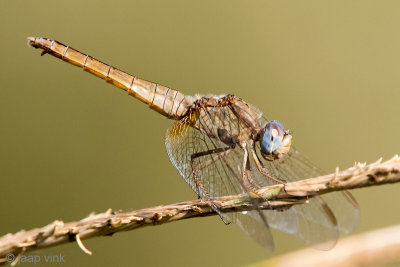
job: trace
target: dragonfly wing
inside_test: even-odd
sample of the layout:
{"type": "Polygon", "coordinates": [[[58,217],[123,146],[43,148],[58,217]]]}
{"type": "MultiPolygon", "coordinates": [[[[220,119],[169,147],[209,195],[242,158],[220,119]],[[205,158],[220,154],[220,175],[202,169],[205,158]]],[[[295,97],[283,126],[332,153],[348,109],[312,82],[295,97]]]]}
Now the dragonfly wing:
{"type": "MultiPolygon", "coordinates": [[[[343,191],[344,192],[332,193],[322,196],[318,196],[309,199],[309,203],[294,206],[290,208],[297,218],[298,226],[297,230],[295,234],[306,243],[320,249],[324,250],[332,248],[335,244],[339,235],[339,231],[346,233],[351,232],[359,222],[359,211],[358,204],[349,192],[343,191]]],[[[278,160],[270,161],[263,160],[259,153],[260,149],[259,144],[256,144],[256,151],[260,159],[268,170],[274,175],[289,182],[320,176],[325,174],[322,170],[315,166],[310,162],[293,147],[291,149],[289,153],[278,160]]],[[[273,183],[258,172],[254,172],[253,175],[256,182],[264,187],[273,183]]],[[[271,226],[285,232],[292,232],[293,228],[288,229],[284,226],[280,225],[276,226],[270,223],[271,226]]],[[[271,217],[276,216],[276,212],[267,218],[272,221],[271,217]]]]}
{"type": "Polygon", "coordinates": [[[250,211],[239,212],[235,213],[234,221],[239,228],[259,244],[271,252],[274,248],[273,236],[271,232],[268,227],[267,229],[260,215],[261,212],[263,216],[266,216],[265,211],[254,210],[250,211]]]}
{"type": "MultiPolygon", "coordinates": [[[[237,134],[246,128],[237,118],[235,114],[227,107],[221,107],[216,110],[212,108],[200,108],[181,120],[176,122],[167,132],[165,141],[168,154],[173,164],[185,180],[200,197],[204,200],[212,199],[216,197],[248,193],[241,183],[241,176],[244,153],[244,150],[237,145],[229,144],[229,136],[224,131],[237,134]],[[198,187],[200,182],[201,188],[198,187]]],[[[245,232],[251,237],[268,249],[273,250],[273,239],[262,211],[253,211],[246,213],[226,213],[222,214],[217,207],[211,207],[219,213],[225,222],[234,222],[245,232]]]]}
{"type": "Polygon", "coordinates": [[[188,116],[173,124],[171,128],[167,130],[165,142],[168,154],[173,164],[185,180],[200,197],[206,198],[205,191],[210,198],[235,194],[239,194],[245,192],[236,178],[240,177],[243,153],[239,147],[232,148],[222,142],[219,138],[212,136],[215,126],[204,113],[208,112],[201,109],[196,115],[188,116]],[[204,192],[199,188],[198,183],[201,183],[204,192]]]}
{"type": "MultiPolygon", "coordinates": [[[[241,182],[241,178],[244,150],[234,143],[229,141],[231,136],[241,136],[247,129],[245,124],[239,120],[229,107],[208,108],[200,107],[195,110],[191,110],[190,114],[174,124],[166,133],[166,146],[170,159],[181,175],[197,194],[204,200],[209,201],[216,197],[245,193],[248,193],[248,189],[244,188],[241,182]]],[[[309,244],[320,249],[329,249],[335,244],[340,231],[349,232],[357,225],[359,214],[358,206],[351,194],[347,192],[322,197],[318,196],[310,199],[308,204],[296,205],[287,210],[281,212],[264,210],[257,210],[245,213],[222,213],[217,207],[211,206],[221,217],[226,222],[233,221],[245,232],[263,246],[269,249],[273,249],[273,240],[269,230],[269,226],[290,234],[294,234],[309,244]]],[[[278,160],[266,161],[261,157],[259,143],[257,141],[255,150],[259,158],[272,175],[289,182],[313,177],[321,175],[323,172],[312,164],[293,147],[289,153],[278,160]]],[[[249,162],[251,177],[259,186],[273,185],[273,181],[259,172],[255,167],[254,158],[250,157],[249,162]]],[[[261,118],[259,123],[263,123],[261,118]]]]}
{"type": "MultiPolygon", "coordinates": [[[[338,222],[339,230],[344,233],[348,233],[354,230],[354,228],[358,225],[360,214],[360,212],[358,204],[350,192],[346,191],[326,194],[320,197],[330,208],[335,215],[338,222]]],[[[304,156],[293,147],[287,157],[282,159],[283,161],[279,167],[281,170],[283,165],[291,166],[284,169],[286,170],[294,170],[297,174],[296,180],[305,179],[320,176],[328,174],[327,173],[314,165],[304,156]]],[[[295,176],[292,172],[287,171],[285,176],[289,175],[294,178],[295,176]]]]}

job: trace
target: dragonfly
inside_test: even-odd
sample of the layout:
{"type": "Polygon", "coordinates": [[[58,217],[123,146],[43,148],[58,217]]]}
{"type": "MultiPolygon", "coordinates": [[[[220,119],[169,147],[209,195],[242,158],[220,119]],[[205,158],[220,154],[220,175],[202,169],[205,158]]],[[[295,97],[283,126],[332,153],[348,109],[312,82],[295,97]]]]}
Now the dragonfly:
{"type": "Polygon", "coordinates": [[[246,194],[253,200],[260,197],[256,192],[261,187],[289,182],[324,175],[323,171],[314,165],[293,147],[291,133],[278,120],[267,120],[259,110],[233,94],[223,95],[187,96],[176,90],[131,75],[57,41],[40,37],[28,37],[28,43],[31,47],[42,49],[42,55],[49,54],[81,68],[128,92],[128,94],[145,103],[152,109],[170,119],[175,121],[166,133],[165,142],[167,152],[172,163],[184,179],[201,199],[207,203],[227,224],[234,222],[246,233],[261,245],[270,250],[275,247],[270,227],[298,237],[307,244],[323,250],[328,250],[335,245],[340,232],[348,233],[354,229],[359,220],[359,207],[353,196],[347,191],[312,197],[307,203],[293,206],[282,211],[259,209],[240,212],[224,212],[212,201],[217,197],[246,194]]]}

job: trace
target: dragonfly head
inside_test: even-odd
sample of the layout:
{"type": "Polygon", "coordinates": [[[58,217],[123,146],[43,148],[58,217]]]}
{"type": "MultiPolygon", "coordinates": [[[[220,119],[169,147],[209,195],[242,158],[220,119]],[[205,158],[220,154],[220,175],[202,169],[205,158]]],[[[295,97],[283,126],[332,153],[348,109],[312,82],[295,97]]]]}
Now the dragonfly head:
{"type": "Polygon", "coordinates": [[[260,134],[261,138],[260,143],[261,143],[261,147],[260,151],[263,157],[267,160],[271,161],[275,159],[279,159],[283,155],[289,152],[290,149],[292,136],[289,134],[288,130],[284,129],[283,125],[277,120],[272,120],[266,124],[266,126],[262,129],[260,134]]]}

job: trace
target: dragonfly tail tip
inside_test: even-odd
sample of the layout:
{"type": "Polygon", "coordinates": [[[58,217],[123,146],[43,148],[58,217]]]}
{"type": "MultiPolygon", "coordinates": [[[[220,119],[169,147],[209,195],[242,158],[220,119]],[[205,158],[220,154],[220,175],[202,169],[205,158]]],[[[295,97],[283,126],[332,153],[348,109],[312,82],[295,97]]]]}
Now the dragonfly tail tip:
{"type": "Polygon", "coordinates": [[[27,43],[28,47],[36,47],[34,46],[36,38],[34,37],[27,37],[27,41],[28,39],[27,43]]]}

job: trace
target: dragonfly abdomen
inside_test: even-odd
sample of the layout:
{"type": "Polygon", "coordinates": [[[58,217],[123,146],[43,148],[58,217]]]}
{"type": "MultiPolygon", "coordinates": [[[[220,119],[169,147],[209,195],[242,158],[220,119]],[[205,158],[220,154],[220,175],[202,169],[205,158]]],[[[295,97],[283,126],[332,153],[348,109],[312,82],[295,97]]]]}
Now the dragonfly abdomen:
{"type": "Polygon", "coordinates": [[[152,109],[171,119],[180,119],[188,110],[192,103],[191,98],[186,97],[180,92],[161,85],[138,78],[102,62],[92,57],[57,41],[46,38],[36,37],[28,37],[29,45],[38,48],[43,49],[42,55],[47,53],[52,55],[76,66],[80,67],[89,72],[126,91],[132,96],[145,103],[152,109]]]}

